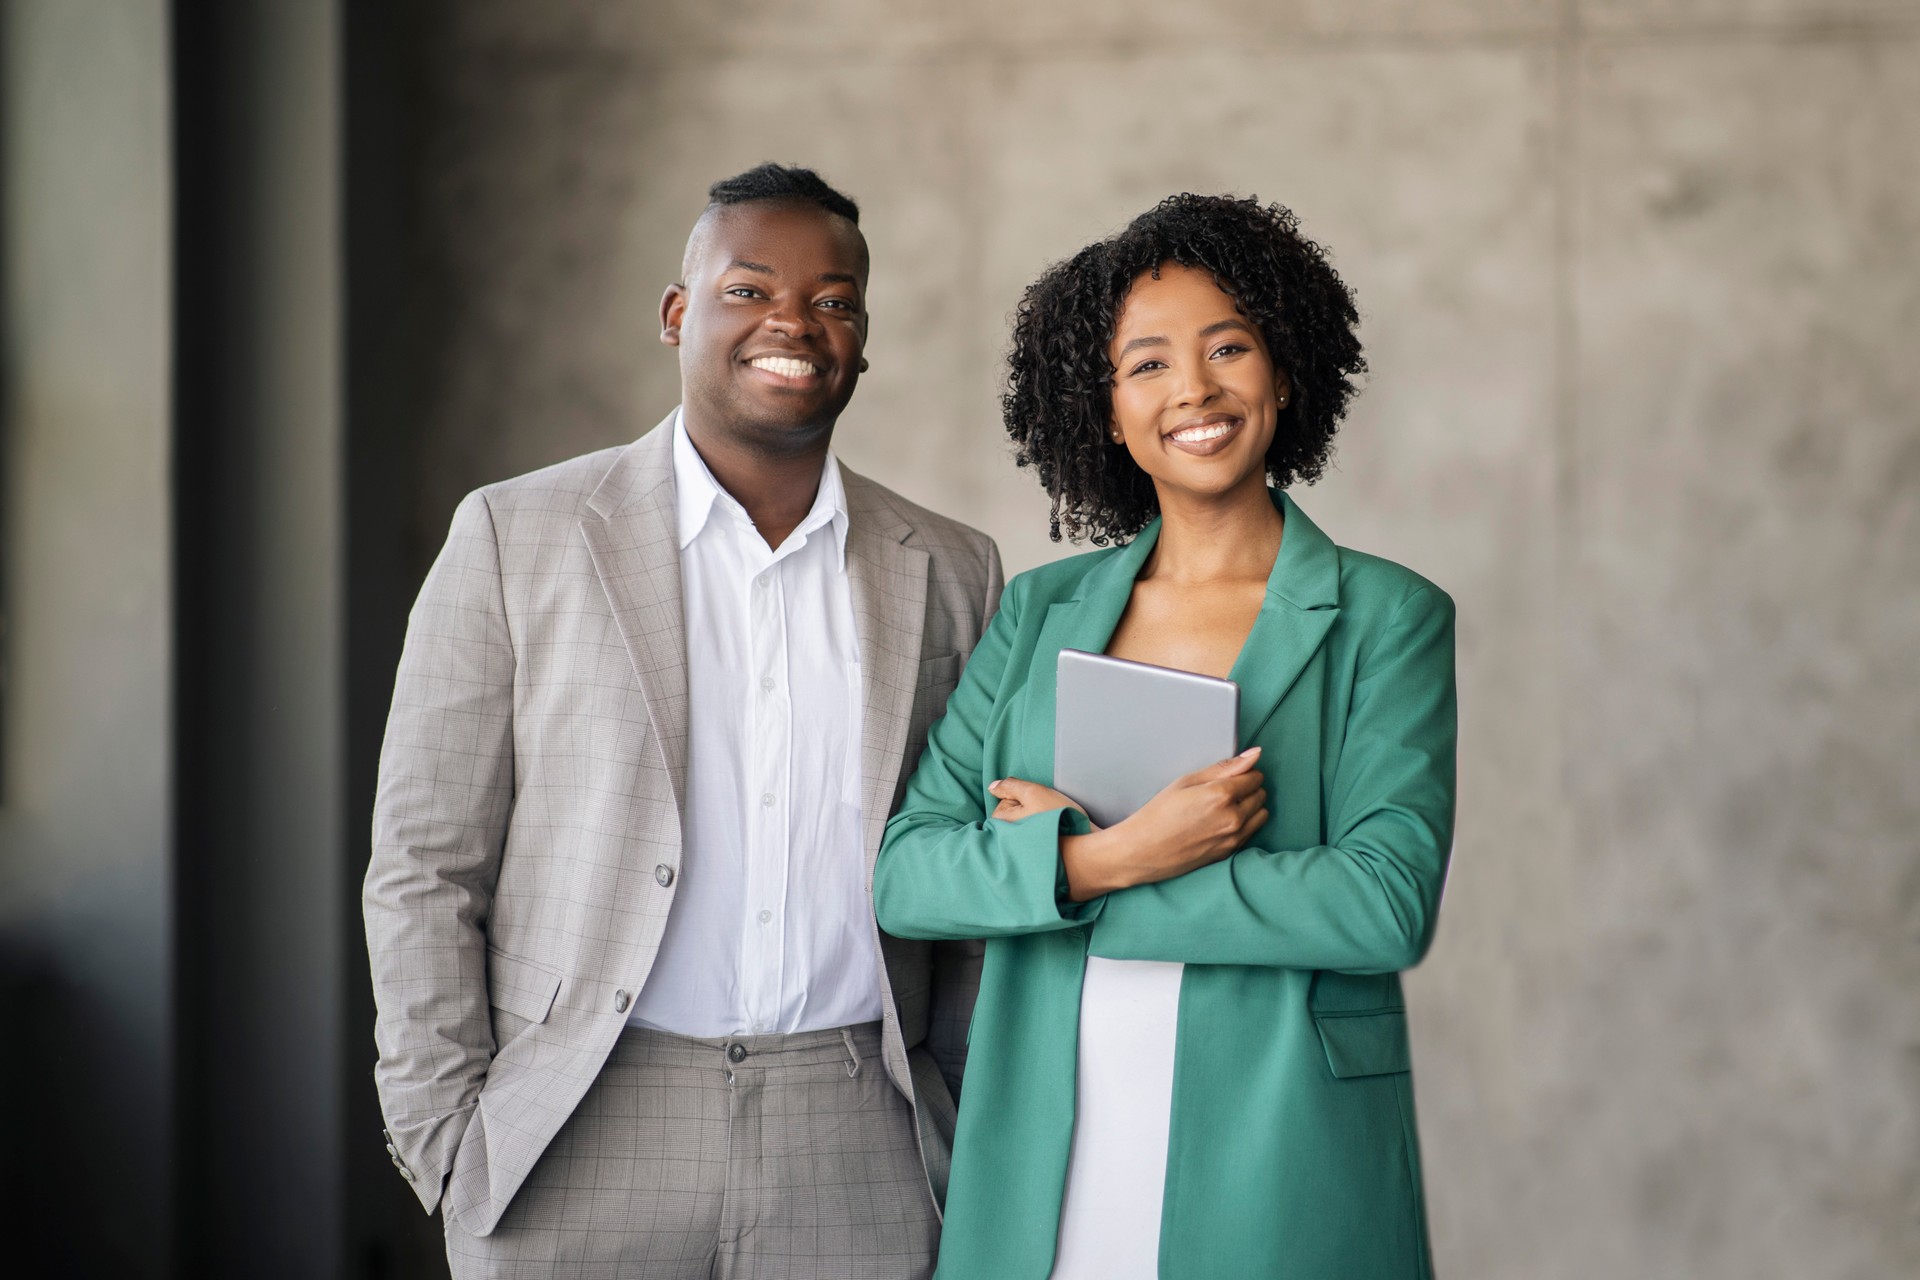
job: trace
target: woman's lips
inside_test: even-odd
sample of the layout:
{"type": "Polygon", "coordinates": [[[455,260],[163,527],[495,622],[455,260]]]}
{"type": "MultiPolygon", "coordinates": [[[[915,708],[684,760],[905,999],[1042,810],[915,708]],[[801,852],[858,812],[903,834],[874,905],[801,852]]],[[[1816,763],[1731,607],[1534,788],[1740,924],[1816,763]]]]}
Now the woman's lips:
{"type": "Polygon", "coordinates": [[[1164,438],[1172,447],[1196,456],[1206,456],[1217,453],[1226,448],[1237,435],[1243,424],[1243,419],[1235,417],[1203,422],[1183,427],[1167,434],[1164,438]]]}

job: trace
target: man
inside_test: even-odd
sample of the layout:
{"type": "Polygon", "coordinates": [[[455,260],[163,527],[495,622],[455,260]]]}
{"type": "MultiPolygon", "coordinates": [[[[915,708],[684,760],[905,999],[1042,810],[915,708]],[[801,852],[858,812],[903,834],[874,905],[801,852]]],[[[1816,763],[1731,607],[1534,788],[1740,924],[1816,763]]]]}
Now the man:
{"type": "Polygon", "coordinates": [[[839,467],[828,446],[865,363],[867,252],[855,205],[808,170],[766,165],[715,185],[662,307],[662,342],[679,350],[683,405],[640,440],[479,490],[464,500],[412,614],[382,756],[364,908],[378,1005],[379,1086],[392,1158],[429,1212],[441,1206],[455,1276],[908,1277],[931,1272],[978,956],[881,936],[868,897],[882,826],[998,597],[1002,574],[992,541],[839,467]]]}

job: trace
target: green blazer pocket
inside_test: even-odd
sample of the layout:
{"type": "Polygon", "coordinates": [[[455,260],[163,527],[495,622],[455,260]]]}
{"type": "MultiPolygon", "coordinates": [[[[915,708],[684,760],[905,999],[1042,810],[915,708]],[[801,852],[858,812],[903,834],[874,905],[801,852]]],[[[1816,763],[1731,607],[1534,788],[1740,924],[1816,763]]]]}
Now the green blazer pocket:
{"type": "Polygon", "coordinates": [[[544,967],[490,948],[488,952],[488,979],[490,1004],[530,1023],[542,1023],[547,1018],[562,982],[561,975],[544,967]]]}
{"type": "Polygon", "coordinates": [[[1336,1078],[1355,1078],[1410,1071],[1411,1062],[1404,1008],[1319,1014],[1314,1019],[1331,1071],[1336,1078]]]}

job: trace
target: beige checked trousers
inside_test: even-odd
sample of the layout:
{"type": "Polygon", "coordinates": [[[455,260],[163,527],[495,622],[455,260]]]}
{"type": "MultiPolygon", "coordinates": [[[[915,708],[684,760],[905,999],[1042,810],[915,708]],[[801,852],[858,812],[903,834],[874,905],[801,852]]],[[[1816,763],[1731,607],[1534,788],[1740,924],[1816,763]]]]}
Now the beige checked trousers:
{"type": "Polygon", "coordinates": [[[880,1026],[876,1023],[841,1030],[697,1040],[634,1027],[624,1031],[597,1079],[538,1162],[489,1237],[472,1237],[452,1218],[446,1224],[449,1260],[455,1280],[773,1280],[914,1280],[932,1274],[939,1229],[908,1105],[888,1080],[880,1061],[880,1026]]]}

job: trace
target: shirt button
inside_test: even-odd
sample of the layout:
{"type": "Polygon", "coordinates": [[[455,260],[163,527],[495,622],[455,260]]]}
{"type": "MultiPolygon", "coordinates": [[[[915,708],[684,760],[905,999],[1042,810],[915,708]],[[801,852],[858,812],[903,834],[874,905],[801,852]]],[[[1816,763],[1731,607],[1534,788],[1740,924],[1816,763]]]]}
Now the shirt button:
{"type": "Polygon", "coordinates": [[[761,803],[763,807],[772,807],[775,802],[775,797],[771,792],[762,794],[761,803]]]}
{"type": "Polygon", "coordinates": [[[625,1013],[630,1006],[630,998],[628,993],[623,989],[615,992],[613,1004],[617,1012],[625,1013]]]}
{"type": "Polygon", "coordinates": [[[674,877],[674,870],[668,864],[658,864],[655,869],[654,877],[660,886],[667,887],[672,884],[674,877]]]}
{"type": "Polygon", "coordinates": [[[727,1048],[726,1055],[730,1062],[737,1064],[743,1061],[748,1054],[742,1045],[734,1043],[727,1048]]]}
{"type": "Polygon", "coordinates": [[[772,919],[772,912],[767,909],[762,909],[758,914],[758,919],[763,925],[769,923],[772,919]]]}
{"type": "Polygon", "coordinates": [[[775,681],[770,677],[763,677],[759,684],[764,692],[771,692],[775,686],[775,681]]]}
{"type": "Polygon", "coordinates": [[[767,587],[769,583],[769,574],[763,572],[757,576],[754,581],[756,586],[763,588],[767,587]]]}

